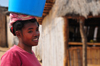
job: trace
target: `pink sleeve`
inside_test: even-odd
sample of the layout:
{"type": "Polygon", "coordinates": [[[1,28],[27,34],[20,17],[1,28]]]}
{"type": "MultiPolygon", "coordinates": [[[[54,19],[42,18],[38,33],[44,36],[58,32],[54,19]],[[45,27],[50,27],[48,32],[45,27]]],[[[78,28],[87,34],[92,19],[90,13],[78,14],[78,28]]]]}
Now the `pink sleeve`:
{"type": "Polygon", "coordinates": [[[8,52],[4,54],[1,59],[1,66],[20,66],[21,64],[20,60],[17,54],[12,52],[8,52]]]}

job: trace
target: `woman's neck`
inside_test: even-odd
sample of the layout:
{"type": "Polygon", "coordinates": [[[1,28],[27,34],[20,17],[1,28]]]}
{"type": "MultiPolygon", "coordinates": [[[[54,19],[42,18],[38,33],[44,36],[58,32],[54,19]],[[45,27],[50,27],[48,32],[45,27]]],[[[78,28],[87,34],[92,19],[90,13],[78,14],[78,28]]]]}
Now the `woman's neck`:
{"type": "Polygon", "coordinates": [[[28,46],[20,42],[18,44],[19,47],[28,52],[32,54],[32,46],[28,46]]]}

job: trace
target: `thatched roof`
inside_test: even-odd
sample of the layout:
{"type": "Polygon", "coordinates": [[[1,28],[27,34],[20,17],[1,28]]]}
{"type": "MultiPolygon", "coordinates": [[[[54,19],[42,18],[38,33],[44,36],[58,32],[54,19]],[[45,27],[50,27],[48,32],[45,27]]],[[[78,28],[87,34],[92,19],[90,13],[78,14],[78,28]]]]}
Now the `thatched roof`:
{"type": "Polygon", "coordinates": [[[68,14],[72,14],[86,17],[91,13],[93,16],[98,16],[96,15],[100,14],[100,0],[56,0],[55,4],[58,8],[57,13],[58,16],[64,16],[68,14]]]}
{"type": "Polygon", "coordinates": [[[44,19],[45,16],[49,14],[49,12],[51,9],[54,3],[54,0],[46,0],[46,1],[43,13],[42,17],[37,18],[38,22],[41,24],[43,19],[44,19]]]}

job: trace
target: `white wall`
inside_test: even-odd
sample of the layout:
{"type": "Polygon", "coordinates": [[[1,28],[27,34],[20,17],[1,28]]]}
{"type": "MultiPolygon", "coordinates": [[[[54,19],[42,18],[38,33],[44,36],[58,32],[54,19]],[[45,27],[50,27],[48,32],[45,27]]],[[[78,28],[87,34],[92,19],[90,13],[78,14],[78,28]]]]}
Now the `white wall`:
{"type": "Polygon", "coordinates": [[[52,9],[49,14],[49,15],[45,17],[42,23],[42,34],[41,38],[42,36],[40,44],[41,42],[42,44],[42,66],[63,66],[64,64],[63,65],[64,61],[64,39],[63,32],[64,22],[64,18],[62,17],[57,17],[55,13],[55,10],[52,9]]]}

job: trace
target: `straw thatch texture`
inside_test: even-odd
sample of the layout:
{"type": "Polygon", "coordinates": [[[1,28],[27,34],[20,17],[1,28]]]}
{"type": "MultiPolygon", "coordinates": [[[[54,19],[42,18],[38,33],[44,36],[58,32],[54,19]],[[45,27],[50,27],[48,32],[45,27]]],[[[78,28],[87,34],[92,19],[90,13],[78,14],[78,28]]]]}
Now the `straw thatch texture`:
{"type": "Polygon", "coordinates": [[[99,13],[100,15],[100,0],[56,0],[55,5],[58,6],[58,10],[57,15],[60,16],[64,16],[68,14],[73,14],[82,16],[87,17],[90,13],[94,16],[98,15],[99,13]]]}

